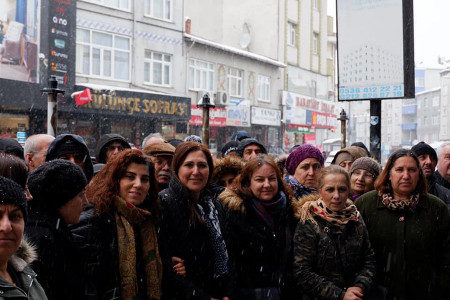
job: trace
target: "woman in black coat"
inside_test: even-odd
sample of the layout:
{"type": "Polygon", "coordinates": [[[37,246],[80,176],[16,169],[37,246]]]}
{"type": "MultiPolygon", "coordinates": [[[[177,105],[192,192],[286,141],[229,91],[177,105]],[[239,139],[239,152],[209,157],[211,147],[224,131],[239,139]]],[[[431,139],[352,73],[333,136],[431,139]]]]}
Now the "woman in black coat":
{"type": "Polygon", "coordinates": [[[233,181],[231,188],[224,191],[219,198],[225,206],[227,213],[227,246],[235,267],[237,287],[237,299],[257,300],[293,299],[290,282],[292,255],[292,238],[295,228],[295,220],[292,208],[292,203],[297,201],[283,179],[280,171],[273,159],[266,155],[262,155],[248,161],[239,176],[233,181]]]}
{"type": "Polygon", "coordinates": [[[172,162],[173,174],[168,188],[160,193],[162,208],[162,223],[159,237],[161,253],[164,267],[163,292],[163,299],[228,299],[231,295],[231,285],[227,249],[222,235],[224,222],[223,210],[216,196],[224,189],[209,182],[213,171],[213,162],[210,152],[204,145],[194,142],[184,142],[177,147],[172,162]],[[185,268],[185,275],[181,275],[183,263],[185,268]]]}

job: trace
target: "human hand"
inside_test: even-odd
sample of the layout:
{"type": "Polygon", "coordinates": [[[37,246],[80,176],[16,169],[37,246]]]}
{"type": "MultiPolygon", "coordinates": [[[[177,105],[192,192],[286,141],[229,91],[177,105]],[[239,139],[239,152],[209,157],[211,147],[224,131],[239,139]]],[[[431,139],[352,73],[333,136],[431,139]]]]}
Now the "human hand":
{"type": "Polygon", "coordinates": [[[173,268],[174,272],[178,275],[185,277],[186,275],[186,271],[184,263],[184,260],[178,257],[172,257],[171,260],[172,260],[173,268]]]}
{"type": "Polygon", "coordinates": [[[363,295],[362,290],[360,287],[349,287],[346,291],[344,296],[343,299],[344,300],[362,300],[363,295]]]}

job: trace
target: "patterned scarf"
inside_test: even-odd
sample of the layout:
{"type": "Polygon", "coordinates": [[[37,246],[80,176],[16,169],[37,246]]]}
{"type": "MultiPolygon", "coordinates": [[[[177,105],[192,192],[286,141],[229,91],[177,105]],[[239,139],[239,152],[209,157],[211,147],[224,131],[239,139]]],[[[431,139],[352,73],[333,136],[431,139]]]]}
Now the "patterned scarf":
{"type": "Polygon", "coordinates": [[[417,194],[411,195],[408,201],[400,200],[395,200],[390,193],[387,193],[382,195],[382,203],[389,209],[396,211],[404,211],[409,210],[409,211],[414,213],[418,202],[419,200],[419,194],[417,194]]]}
{"type": "Polygon", "coordinates": [[[350,221],[358,221],[360,214],[355,205],[349,200],[347,200],[345,208],[339,211],[333,211],[326,207],[326,206],[322,199],[317,200],[308,202],[310,206],[309,207],[312,213],[318,216],[323,219],[327,222],[337,226],[343,227],[345,225],[350,221]]]}
{"type": "Polygon", "coordinates": [[[121,299],[138,299],[137,263],[143,263],[146,275],[146,283],[148,299],[161,299],[162,265],[161,259],[159,254],[156,230],[150,217],[151,213],[146,210],[141,209],[127,202],[120,197],[116,197],[113,203],[115,210],[115,218],[118,238],[119,266],[121,282],[121,299]],[[142,257],[138,259],[136,256],[136,246],[133,226],[139,229],[140,233],[142,249],[142,257]]]}
{"type": "Polygon", "coordinates": [[[294,176],[287,174],[285,178],[285,182],[288,183],[294,192],[295,196],[298,200],[304,196],[318,192],[313,188],[311,188],[301,184],[298,181],[294,176]]]}
{"type": "Polygon", "coordinates": [[[281,190],[276,197],[270,201],[261,201],[255,198],[252,199],[252,206],[257,214],[261,217],[264,222],[273,230],[275,229],[275,225],[274,216],[278,214],[285,209],[287,200],[286,201],[286,196],[281,190]]]}
{"type": "Polygon", "coordinates": [[[228,274],[228,255],[226,245],[221,232],[220,225],[218,217],[218,212],[212,201],[208,196],[201,204],[197,204],[197,208],[199,213],[204,220],[213,242],[214,254],[214,277],[217,278],[223,275],[228,274]]]}

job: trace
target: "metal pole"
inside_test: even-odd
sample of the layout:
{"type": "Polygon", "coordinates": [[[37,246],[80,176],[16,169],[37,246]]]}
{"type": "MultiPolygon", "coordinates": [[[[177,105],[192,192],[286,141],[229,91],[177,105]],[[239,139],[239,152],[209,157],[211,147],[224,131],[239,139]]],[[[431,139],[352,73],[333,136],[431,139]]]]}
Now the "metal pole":
{"type": "Polygon", "coordinates": [[[346,120],[344,119],[345,120],[341,120],[341,149],[346,147],[346,120]]]}
{"type": "Polygon", "coordinates": [[[48,78],[48,83],[49,87],[41,89],[41,92],[47,94],[48,105],[47,118],[47,132],[49,135],[56,136],[57,132],[57,118],[58,120],[57,111],[57,97],[59,93],[65,94],[65,90],[58,89],[58,83],[55,75],[51,75],[49,79],[48,78]]]}
{"type": "Polygon", "coordinates": [[[372,157],[381,162],[381,99],[374,99],[370,101],[370,150],[372,157]]]}
{"type": "Polygon", "coordinates": [[[203,116],[202,123],[203,124],[202,131],[202,139],[204,144],[209,148],[209,130],[210,132],[209,123],[209,107],[203,107],[202,118],[203,116]]]}

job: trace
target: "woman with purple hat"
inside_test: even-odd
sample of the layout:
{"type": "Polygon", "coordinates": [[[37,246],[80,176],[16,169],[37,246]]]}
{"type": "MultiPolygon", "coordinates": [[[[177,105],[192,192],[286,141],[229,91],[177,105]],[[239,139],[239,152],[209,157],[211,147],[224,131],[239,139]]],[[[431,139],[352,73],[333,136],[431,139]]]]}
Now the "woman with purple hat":
{"type": "Polygon", "coordinates": [[[287,174],[285,177],[285,181],[291,186],[297,199],[299,199],[306,195],[313,193],[316,193],[318,175],[324,164],[324,159],[320,150],[312,145],[305,144],[298,147],[290,153],[285,163],[287,174]]]}

